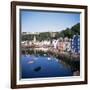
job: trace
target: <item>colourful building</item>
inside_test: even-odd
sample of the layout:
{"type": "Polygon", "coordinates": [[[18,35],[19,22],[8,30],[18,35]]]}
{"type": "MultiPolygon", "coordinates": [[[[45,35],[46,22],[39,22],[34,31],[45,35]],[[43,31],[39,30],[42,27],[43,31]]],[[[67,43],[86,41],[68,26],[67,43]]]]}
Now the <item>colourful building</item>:
{"type": "Polygon", "coordinates": [[[71,49],[72,53],[80,53],[80,36],[78,35],[74,35],[71,41],[71,49]]]}
{"type": "Polygon", "coordinates": [[[65,48],[65,44],[63,38],[61,36],[60,39],[59,39],[57,44],[57,48],[60,52],[64,52],[65,48]]]}
{"type": "Polygon", "coordinates": [[[64,40],[64,50],[67,52],[71,51],[71,39],[70,39],[67,37],[65,37],[64,40]]]}

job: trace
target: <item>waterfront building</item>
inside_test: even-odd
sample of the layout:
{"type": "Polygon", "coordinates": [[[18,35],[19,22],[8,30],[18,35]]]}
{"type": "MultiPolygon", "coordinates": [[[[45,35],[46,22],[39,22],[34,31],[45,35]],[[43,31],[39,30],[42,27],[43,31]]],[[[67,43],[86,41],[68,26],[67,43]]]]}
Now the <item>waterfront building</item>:
{"type": "Polygon", "coordinates": [[[57,49],[58,40],[54,40],[53,39],[52,44],[55,50],[56,49],[57,49]]]}
{"type": "Polygon", "coordinates": [[[64,40],[64,45],[65,43],[64,49],[67,53],[68,52],[71,50],[71,39],[70,39],[67,37],[65,37],[64,40]]]}
{"type": "Polygon", "coordinates": [[[74,35],[71,41],[71,47],[72,51],[71,49],[72,53],[80,53],[80,36],[78,35],[74,35]]]}
{"type": "Polygon", "coordinates": [[[60,52],[64,52],[65,48],[65,44],[63,38],[61,36],[57,44],[57,47],[60,52]]]}
{"type": "Polygon", "coordinates": [[[65,37],[64,39],[61,37],[58,42],[57,46],[59,51],[64,52],[69,52],[71,49],[71,40],[69,38],[65,37]]]}

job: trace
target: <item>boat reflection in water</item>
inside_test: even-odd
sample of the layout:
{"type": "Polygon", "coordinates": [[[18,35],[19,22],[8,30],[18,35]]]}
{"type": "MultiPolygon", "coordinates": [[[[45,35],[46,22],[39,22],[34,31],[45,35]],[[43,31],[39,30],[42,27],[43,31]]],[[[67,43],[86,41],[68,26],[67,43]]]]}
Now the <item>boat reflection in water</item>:
{"type": "Polygon", "coordinates": [[[61,61],[53,57],[47,56],[34,56],[30,55],[26,56],[27,55],[21,55],[21,78],[24,78],[22,79],[27,78],[36,78],[51,77],[60,77],[69,76],[73,76],[73,74],[70,67],[66,67],[63,63],[59,62],[61,61]]]}

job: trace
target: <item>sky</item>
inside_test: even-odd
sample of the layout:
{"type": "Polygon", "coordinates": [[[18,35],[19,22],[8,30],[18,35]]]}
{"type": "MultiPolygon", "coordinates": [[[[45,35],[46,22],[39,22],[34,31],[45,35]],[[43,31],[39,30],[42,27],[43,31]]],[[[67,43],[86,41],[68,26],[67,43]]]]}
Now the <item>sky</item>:
{"type": "Polygon", "coordinates": [[[61,31],[67,28],[70,28],[74,25],[80,22],[80,14],[78,13],[61,12],[52,12],[38,11],[25,10],[21,10],[20,12],[21,16],[21,31],[24,32],[48,32],[48,31],[50,32],[61,31]]]}

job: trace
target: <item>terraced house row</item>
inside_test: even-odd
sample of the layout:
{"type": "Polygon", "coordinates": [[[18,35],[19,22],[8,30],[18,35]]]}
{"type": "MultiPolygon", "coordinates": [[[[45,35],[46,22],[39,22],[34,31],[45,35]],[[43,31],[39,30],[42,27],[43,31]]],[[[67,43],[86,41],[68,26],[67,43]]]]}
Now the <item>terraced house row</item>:
{"type": "Polygon", "coordinates": [[[31,47],[36,48],[40,48],[38,49],[42,48],[46,49],[45,48],[51,49],[49,48],[53,48],[61,52],[68,52],[75,53],[79,54],[80,52],[80,36],[78,35],[74,35],[73,38],[69,38],[65,37],[65,38],[60,37],[60,38],[56,40],[57,39],[49,40],[44,40],[40,41],[36,40],[35,36],[34,39],[32,41],[26,40],[28,41],[23,41],[21,42],[21,46],[24,47],[33,48],[31,47]]]}

